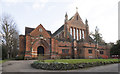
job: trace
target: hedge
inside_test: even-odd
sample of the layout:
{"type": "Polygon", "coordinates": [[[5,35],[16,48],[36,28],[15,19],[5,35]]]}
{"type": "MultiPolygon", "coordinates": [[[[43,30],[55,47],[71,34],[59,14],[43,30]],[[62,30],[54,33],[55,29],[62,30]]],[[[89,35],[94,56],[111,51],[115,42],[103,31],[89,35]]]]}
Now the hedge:
{"type": "Polygon", "coordinates": [[[84,68],[91,67],[103,65],[109,64],[120,63],[120,61],[114,61],[110,60],[112,61],[103,61],[95,62],[81,63],[70,63],[56,62],[50,62],[52,63],[44,62],[36,61],[30,65],[33,67],[33,68],[47,70],[70,70],[84,68]]]}

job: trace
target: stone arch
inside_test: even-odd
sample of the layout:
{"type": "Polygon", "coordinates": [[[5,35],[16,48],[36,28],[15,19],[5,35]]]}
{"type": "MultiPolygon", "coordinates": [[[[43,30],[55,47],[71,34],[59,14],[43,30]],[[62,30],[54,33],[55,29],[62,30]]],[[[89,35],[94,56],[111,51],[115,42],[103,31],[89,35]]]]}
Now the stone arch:
{"type": "MultiPolygon", "coordinates": [[[[44,50],[44,54],[42,55],[50,55],[50,47],[47,41],[43,39],[40,39],[36,40],[32,46],[32,50],[30,51],[35,52],[36,52],[36,55],[40,54],[37,52],[39,52],[38,49],[39,47],[42,48],[43,46],[44,50]],[[40,46],[41,46],[42,47],[40,47],[40,46]]],[[[41,50],[41,51],[42,51],[43,50],[41,50]]]]}

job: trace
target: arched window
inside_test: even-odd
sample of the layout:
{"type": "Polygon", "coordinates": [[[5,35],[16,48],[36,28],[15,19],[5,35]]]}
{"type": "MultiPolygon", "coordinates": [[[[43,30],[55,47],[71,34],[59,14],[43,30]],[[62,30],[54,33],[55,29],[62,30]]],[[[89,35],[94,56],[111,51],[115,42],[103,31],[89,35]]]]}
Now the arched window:
{"type": "Polygon", "coordinates": [[[83,37],[84,40],[84,30],[82,31],[83,37]]]}
{"type": "Polygon", "coordinates": [[[77,29],[77,40],[79,40],[78,34],[79,36],[78,31],[80,29],[77,29]]]}
{"type": "Polygon", "coordinates": [[[74,40],[76,35],[75,29],[74,27],[74,40]]]}
{"type": "Polygon", "coordinates": [[[60,34],[59,33],[59,38],[61,38],[60,34]]]}
{"type": "Polygon", "coordinates": [[[79,31],[80,35],[80,40],[81,38],[81,30],[79,30],[80,32],[79,31]]]}
{"type": "Polygon", "coordinates": [[[70,28],[70,34],[72,37],[72,28],[70,28]]]}

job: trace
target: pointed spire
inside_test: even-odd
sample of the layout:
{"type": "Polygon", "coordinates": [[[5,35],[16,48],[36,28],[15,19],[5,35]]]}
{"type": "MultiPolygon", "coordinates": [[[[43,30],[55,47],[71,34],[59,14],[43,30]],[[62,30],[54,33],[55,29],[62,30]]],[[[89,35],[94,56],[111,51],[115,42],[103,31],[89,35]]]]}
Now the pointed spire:
{"type": "Polygon", "coordinates": [[[68,20],[68,16],[66,11],[65,18],[65,22],[66,24],[68,20]]]}
{"type": "Polygon", "coordinates": [[[88,25],[88,20],[86,18],[85,24],[88,25]]]}
{"type": "Polygon", "coordinates": [[[66,11],[65,17],[67,17],[68,16],[66,11]]]}
{"type": "Polygon", "coordinates": [[[78,7],[76,7],[76,12],[78,12],[78,7]]]}
{"type": "Polygon", "coordinates": [[[88,20],[86,18],[85,22],[86,28],[86,39],[88,42],[89,38],[89,31],[88,20]]]}

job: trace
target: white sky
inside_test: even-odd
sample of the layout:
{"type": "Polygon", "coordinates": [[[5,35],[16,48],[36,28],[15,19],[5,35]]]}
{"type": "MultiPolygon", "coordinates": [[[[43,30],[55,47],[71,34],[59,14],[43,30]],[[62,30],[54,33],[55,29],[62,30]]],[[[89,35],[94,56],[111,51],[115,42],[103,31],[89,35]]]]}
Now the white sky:
{"type": "Polygon", "coordinates": [[[68,18],[71,18],[76,12],[76,7],[78,7],[78,11],[83,21],[84,22],[87,17],[88,21],[90,32],[94,32],[96,26],[98,26],[99,30],[99,31],[102,35],[104,40],[107,42],[116,42],[117,39],[118,41],[118,1],[120,0],[0,0],[0,14],[6,13],[12,16],[17,24],[18,28],[20,34],[24,34],[25,30],[25,26],[30,27],[36,28],[39,24],[42,24],[45,28],[46,30],[50,30],[52,33],[57,30],[60,26],[64,24],[64,18],[66,11],[68,14],[68,18]]]}

